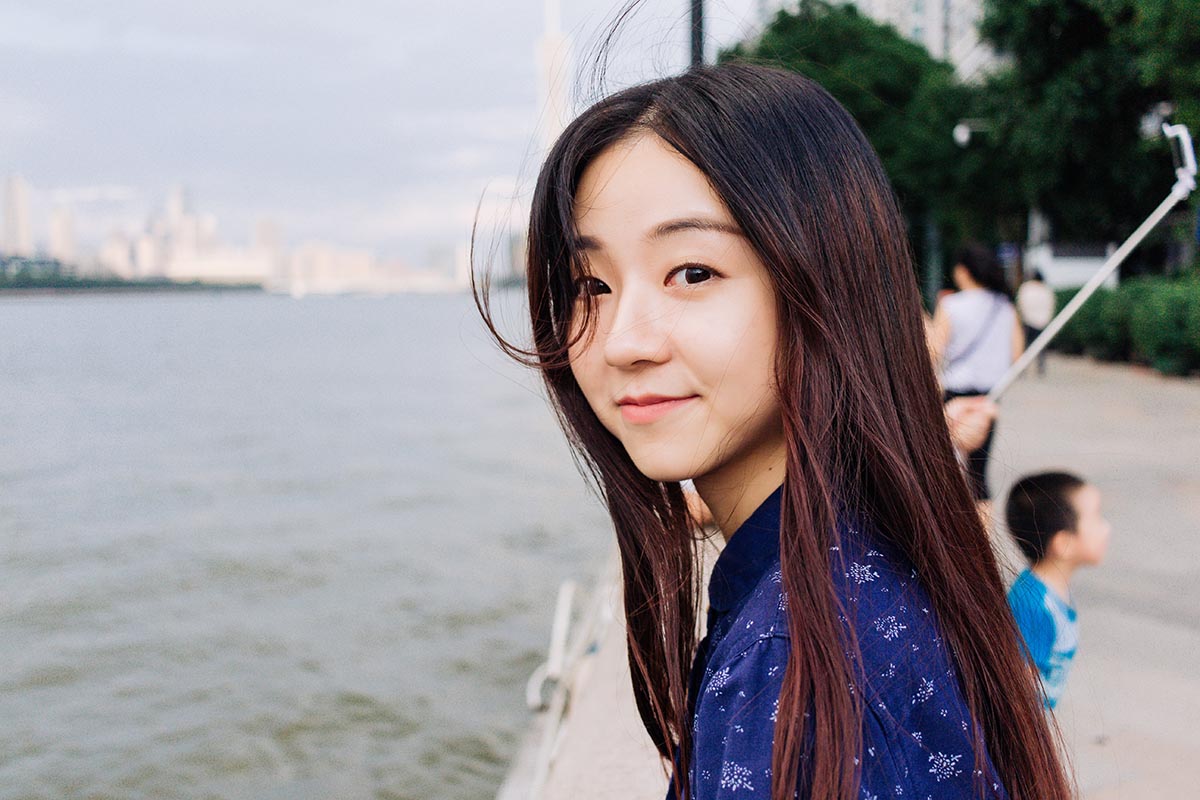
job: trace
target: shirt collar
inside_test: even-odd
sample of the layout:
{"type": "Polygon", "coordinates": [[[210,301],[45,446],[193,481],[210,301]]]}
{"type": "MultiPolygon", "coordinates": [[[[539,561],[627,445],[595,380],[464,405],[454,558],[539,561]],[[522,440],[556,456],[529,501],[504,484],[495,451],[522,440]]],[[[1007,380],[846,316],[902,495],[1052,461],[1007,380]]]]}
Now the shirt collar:
{"type": "Polygon", "coordinates": [[[730,538],[714,565],[709,586],[709,607],[721,613],[731,610],[756,586],[767,570],[779,558],[779,549],[782,485],[768,496],[730,538]]]}

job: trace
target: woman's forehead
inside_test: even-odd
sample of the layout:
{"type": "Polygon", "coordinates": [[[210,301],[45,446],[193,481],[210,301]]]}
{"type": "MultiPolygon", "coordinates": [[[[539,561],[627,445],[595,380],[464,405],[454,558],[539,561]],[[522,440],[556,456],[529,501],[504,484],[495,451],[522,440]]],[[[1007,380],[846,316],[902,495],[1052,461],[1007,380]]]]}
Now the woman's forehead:
{"type": "Polygon", "coordinates": [[[585,168],[577,191],[574,205],[575,223],[584,249],[610,238],[652,240],[678,230],[688,229],[737,230],[728,210],[703,173],[692,163],[657,136],[648,133],[614,144],[605,150],[585,168]]]}

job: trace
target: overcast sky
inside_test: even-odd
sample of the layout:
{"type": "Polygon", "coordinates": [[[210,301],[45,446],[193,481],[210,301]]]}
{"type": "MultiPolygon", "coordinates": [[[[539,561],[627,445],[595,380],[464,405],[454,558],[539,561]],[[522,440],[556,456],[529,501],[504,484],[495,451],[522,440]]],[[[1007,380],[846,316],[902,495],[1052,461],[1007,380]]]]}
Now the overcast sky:
{"type": "MultiPolygon", "coordinates": [[[[465,239],[475,205],[486,185],[499,197],[537,170],[530,158],[537,108],[535,48],[543,29],[544,0],[340,0],[320,3],[301,0],[0,0],[0,175],[19,173],[32,184],[35,238],[45,241],[49,205],[63,201],[73,205],[79,237],[86,246],[119,225],[134,226],[160,206],[170,185],[186,185],[197,209],[218,215],[223,240],[245,243],[257,218],[273,218],[291,244],[311,238],[364,247],[420,265],[429,249],[465,239]]],[[[623,29],[609,83],[614,86],[680,71],[687,62],[687,0],[647,0],[623,29]]],[[[563,28],[571,37],[579,71],[582,58],[622,4],[620,0],[561,0],[563,28]]],[[[708,54],[758,28],[760,0],[708,0],[708,54]]]]}

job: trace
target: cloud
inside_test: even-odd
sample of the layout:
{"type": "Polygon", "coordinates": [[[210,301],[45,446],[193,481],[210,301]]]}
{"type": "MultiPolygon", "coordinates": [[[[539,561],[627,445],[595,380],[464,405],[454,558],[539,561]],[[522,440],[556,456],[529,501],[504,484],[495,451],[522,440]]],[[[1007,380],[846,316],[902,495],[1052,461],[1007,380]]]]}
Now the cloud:
{"type": "Polygon", "coordinates": [[[0,138],[0,142],[9,137],[25,137],[34,134],[49,125],[49,115],[45,107],[17,94],[7,92],[0,86],[0,138]]]}
{"type": "Polygon", "coordinates": [[[454,241],[465,241],[469,237],[472,226],[478,221],[481,231],[488,236],[492,227],[521,226],[527,213],[527,193],[519,191],[518,180],[511,176],[497,176],[487,180],[470,179],[453,182],[446,181],[408,186],[394,192],[378,203],[358,206],[345,217],[353,219],[348,229],[359,240],[398,240],[412,237],[422,239],[442,238],[454,241]]]}
{"type": "Polygon", "coordinates": [[[87,205],[128,203],[141,198],[141,193],[135,187],[115,184],[66,187],[49,190],[47,194],[52,203],[59,204],[77,206],[87,205]]]}
{"type": "Polygon", "coordinates": [[[534,110],[531,105],[479,108],[440,108],[408,109],[392,113],[391,123],[395,132],[405,138],[421,139],[431,137],[443,137],[448,133],[477,141],[502,142],[523,142],[533,135],[535,123],[534,110]]]}
{"type": "Polygon", "coordinates": [[[43,8],[6,6],[0,9],[0,48],[54,55],[92,55],[112,53],[170,59],[191,59],[226,61],[246,58],[255,51],[250,43],[227,35],[220,36],[200,35],[158,28],[145,22],[120,23],[67,15],[54,16],[43,8]]]}

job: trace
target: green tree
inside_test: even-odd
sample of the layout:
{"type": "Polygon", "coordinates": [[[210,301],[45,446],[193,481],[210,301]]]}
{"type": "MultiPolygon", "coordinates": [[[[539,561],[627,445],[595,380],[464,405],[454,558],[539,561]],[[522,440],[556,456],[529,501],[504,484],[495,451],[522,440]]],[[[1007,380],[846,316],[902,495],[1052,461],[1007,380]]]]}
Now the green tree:
{"type": "Polygon", "coordinates": [[[1170,102],[1175,108],[1173,119],[1188,125],[1194,135],[1200,134],[1200,3],[1195,0],[1100,0],[1100,7],[1118,42],[1134,54],[1134,61],[1141,83],[1159,100],[1170,102]]]}
{"type": "MultiPolygon", "coordinates": [[[[1143,81],[1136,41],[1118,31],[1129,12],[1118,8],[1118,0],[987,0],[981,33],[1010,59],[1009,66],[995,74],[985,85],[992,102],[995,135],[1014,171],[1010,173],[1023,201],[1046,212],[1054,224],[1056,239],[1121,240],[1159,203],[1170,184],[1169,162],[1163,140],[1144,140],[1140,132],[1140,119],[1161,96],[1143,81]]],[[[1137,2],[1152,4],[1156,0],[1119,0],[1125,7],[1137,2]]]]}
{"type": "MultiPolygon", "coordinates": [[[[1133,52],[1140,80],[1155,97],[1173,106],[1172,121],[1186,123],[1194,137],[1200,136],[1200,3],[1195,0],[1104,0],[1102,8],[1119,41],[1133,52]]],[[[1182,246],[1178,255],[1184,260],[1195,253],[1200,199],[1200,193],[1194,193],[1188,208],[1174,213],[1174,235],[1182,246]]],[[[1200,259],[1192,266],[1200,275],[1200,259]]]]}
{"type": "Polygon", "coordinates": [[[958,83],[951,66],[932,57],[923,47],[903,37],[894,28],[874,22],[852,7],[810,0],[795,13],[780,11],[756,41],[744,42],[720,55],[720,61],[735,59],[775,65],[807,75],[821,84],[850,111],[876,150],[892,182],[909,225],[915,250],[923,250],[926,221],[936,219],[952,243],[965,235],[997,239],[998,224],[1020,218],[1019,196],[1007,183],[987,180],[1003,155],[984,140],[965,150],[956,146],[950,133],[961,119],[976,114],[987,101],[978,88],[958,83]]]}

